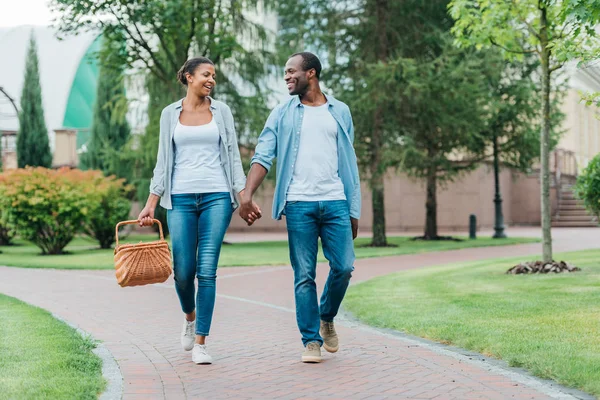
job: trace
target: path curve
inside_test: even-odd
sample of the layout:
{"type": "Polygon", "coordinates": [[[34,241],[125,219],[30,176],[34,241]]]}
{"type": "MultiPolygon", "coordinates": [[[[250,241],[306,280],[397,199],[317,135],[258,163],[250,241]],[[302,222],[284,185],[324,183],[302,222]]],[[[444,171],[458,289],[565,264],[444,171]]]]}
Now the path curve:
{"type": "MultiPolygon", "coordinates": [[[[335,354],[325,354],[324,363],[313,365],[299,363],[301,344],[295,323],[292,274],[289,267],[222,268],[219,272],[217,302],[209,346],[215,362],[210,366],[197,366],[191,363],[191,356],[180,349],[179,336],[182,319],[172,280],[163,284],[123,289],[117,285],[112,271],[67,271],[0,267],[0,292],[48,310],[102,340],[118,362],[124,378],[123,399],[324,399],[520,399],[577,398],[557,386],[543,387],[499,371],[484,363],[471,363],[433,349],[424,343],[363,328],[358,324],[340,320],[341,350],[335,354]]],[[[541,251],[540,243],[515,246],[484,248],[358,260],[353,283],[397,271],[443,264],[508,256],[532,257],[541,251]]],[[[555,229],[555,251],[578,250],[597,247],[600,237],[600,229],[555,229]]],[[[321,289],[328,270],[327,265],[319,265],[318,282],[321,289]]]]}

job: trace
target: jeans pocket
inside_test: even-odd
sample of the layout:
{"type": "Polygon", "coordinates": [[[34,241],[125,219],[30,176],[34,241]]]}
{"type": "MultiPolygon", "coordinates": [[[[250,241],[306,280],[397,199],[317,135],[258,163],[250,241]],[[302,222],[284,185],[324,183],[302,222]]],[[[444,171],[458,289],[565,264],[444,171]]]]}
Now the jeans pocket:
{"type": "Polygon", "coordinates": [[[287,215],[287,211],[289,206],[292,206],[298,203],[300,201],[286,201],[284,206],[282,214],[285,215],[287,215]]]}

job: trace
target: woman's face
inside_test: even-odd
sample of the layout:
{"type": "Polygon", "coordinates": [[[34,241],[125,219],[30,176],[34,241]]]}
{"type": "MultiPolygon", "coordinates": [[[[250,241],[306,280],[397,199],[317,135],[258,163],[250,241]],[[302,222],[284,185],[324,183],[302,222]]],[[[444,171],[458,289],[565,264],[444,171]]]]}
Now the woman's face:
{"type": "Polygon", "coordinates": [[[205,97],[210,95],[216,84],[216,77],[215,68],[212,64],[203,63],[198,66],[192,75],[190,74],[186,74],[188,85],[188,90],[190,90],[196,95],[200,97],[205,97]]]}

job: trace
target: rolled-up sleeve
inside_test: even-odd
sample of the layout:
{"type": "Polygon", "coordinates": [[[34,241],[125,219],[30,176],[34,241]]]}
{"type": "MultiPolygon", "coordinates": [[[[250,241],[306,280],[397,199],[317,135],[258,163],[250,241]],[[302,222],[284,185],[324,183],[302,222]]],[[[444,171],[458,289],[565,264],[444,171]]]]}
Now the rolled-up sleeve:
{"type": "Polygon", "coordinates": [[[154,194],[160,197],[162,197],[165,191],[165,171],[166,167],[170,134],[168,131],[168,112],[167,114],[164,109],[161,114],[160,121],[159,143],[157,155],[157,159],[152,178],[150,182],[150,193],[154,194]]]}
{"type": "MultiPolygon", "coordinates": [[[[355,187],[354,188],[350,204],[350,218],[360,219],[362,206],[361,188],[359,170],[357,160],[356,162],[354,172],[355,187]]],[[[348,124],[348,132],[352,142],[354,142],[355,133],[354,132],[354,127],[352,117],[350,112],[348,108],[347,122],[348,124]]],[[[355,156],[354,156],[356,161],[356,154],[355,156]]]]}
{"type": "Polygon", "coordinates": [[[361,215],[362,202],[361,195],[361,188],[360,181],[358,181],[354,189],[350,207],[350,218],[360,219],[361,215]]]}
{"type": "Polygon", "coordinates": [[[238,193],[244,190],[246,183],[246,176],[245,176],[242,164],[237,135],[235,128],[234,122],[233,115],[229,107],[226,107],[226,112],[227,124],[230,133],[232,137],[230,138],[233,148],[232,147],[233,155],[233,188],[236,193],[238,193]]]}
{"type": "Polygon", "coordinates": [[[271,112],[259,137],[254,156],[251,161],[251,165],[256,163],[262,165],[268,172],[273,164],[273,160],[276,156],[277,150],[277,126],[279,111],[278,107],[271,112]]]}

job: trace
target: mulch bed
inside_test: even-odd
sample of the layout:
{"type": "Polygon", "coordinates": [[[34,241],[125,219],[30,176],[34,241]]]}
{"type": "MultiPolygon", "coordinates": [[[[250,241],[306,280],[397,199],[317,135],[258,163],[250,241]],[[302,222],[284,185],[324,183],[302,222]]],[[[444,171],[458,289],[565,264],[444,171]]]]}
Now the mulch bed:
{"type": "Polygon", "coordinates": [[[545,263],[542,261],[532,261],[530,262],[524,262],[517,265],[509,269],[506,273],[509,274],[532,274],[555,273],[568,273],[572,272],[581,271],[581,269],[573,265],[563,261],[558,262],[554,261],[550,263],[545,263]]]}

